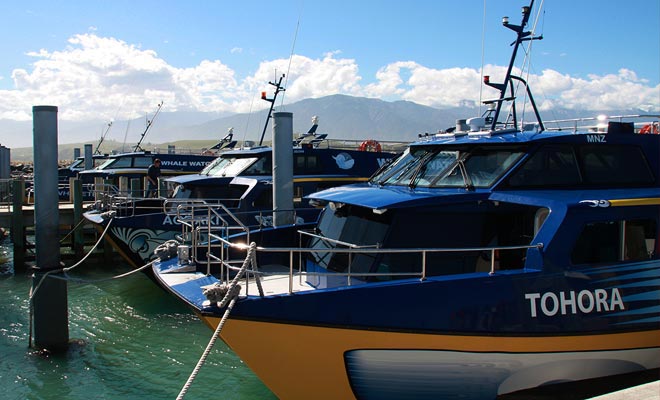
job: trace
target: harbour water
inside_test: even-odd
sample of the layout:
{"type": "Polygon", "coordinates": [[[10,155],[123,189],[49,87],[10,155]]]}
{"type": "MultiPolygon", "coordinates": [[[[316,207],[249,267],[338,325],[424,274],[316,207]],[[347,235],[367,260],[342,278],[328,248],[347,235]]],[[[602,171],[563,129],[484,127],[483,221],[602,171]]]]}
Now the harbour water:
{"type": "MultiPolygon", "coordinates": [[[[131,270],[129,266],[118,262],[108,265],[91,262],[81,265],[71,275],[94,283],[68,283],[70,349],[63,355],[44,355],[29,347],[29,307],[28,298],[32,280],[27,272],[14,273],[11,257],[12,252],[10,240],[0,241],[0,384],[2,400],[97,399],[175,399],[184,385],[211,337],[212,331],[204,325],[185,307],[140,272],[121,279],[99,281],[131,270]]],[[[186,394],[185,399],[277,399],[272,393],[222,341],[218,340],[197,377],[186,394]]],[[[543,400],[558,399],[575,400],[588,398],[660,379],[660,371],[656,370],[619,378],[570,383],[503,396],[501,400],[543,400]]]]}
{"type": "MultiPolygon", "coordinates": [[[[29,347],[29,313],[28,298],[32,280],[28,273],[13,273],[10,240],[0,241],[0,383],[2,399],[175,399],[192,371],[212,335],[212,331],[198,320],[188,309],[158,287],[141,272],[124,278],[93,283],[69,283],[68,288],[70,349],[63,355],[43,355],[29,347]]],[[[272,399],[276,398],[224,343],[218,339],[204,366],[185,396],[190,399],[272,399]]],[[[96,281],[129,271],[129,266],[122,264],[106,265],[91,262],[72,271],[72,275],[90,281],[96,281]]]]}

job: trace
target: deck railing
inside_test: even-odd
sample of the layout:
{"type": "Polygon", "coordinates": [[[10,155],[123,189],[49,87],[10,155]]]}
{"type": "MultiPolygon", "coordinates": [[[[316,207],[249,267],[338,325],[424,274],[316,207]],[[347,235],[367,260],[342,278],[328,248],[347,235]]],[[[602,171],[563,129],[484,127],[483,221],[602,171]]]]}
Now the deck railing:
{"type": "MultiPolygon", "coordinates": [[[[273,274],[288,276],[289,293],[294,292],[294,280],[298,279],[300,283],[325,280],[327,285],[349,286],[355,283],[363,283],[367,280],[374,279],[386,280],[414,277],[424,280],[430,276],[428,258],[439,253],[451,253],[463,256],[470,253],[476,261],[481,255],[482,262],[478,265],[475,260],[474,270],[464,272],[483,272],[492,275],[496,274],[500,268],[498,258],[507,252],[522,251],[541,251],[543,245],[539,243],[526,245],[453,248],[383,248],[380,244],[362,245],[340,241],[321,235],[314,231],[297,229],[298,243],[297,247],[269,247],[257,246],[254,264],[258,268],[246,274],[244,282],[248,291],[251,280],[273,274]],[[391,272],[366,272],[353,270],[353,260],[359,256],[380,256],[389,254],[409,254],[411,260],[418,260],[419,264],[413,271],[391,272]],[[344,254],[348,260],[345,272],[318,272],[306,270],[304,262],[311,256],[325,253],[344,254]],[[269,272],[260,269],[257,261],[260,255],[275,254],[285,255],[279,259],[287,260],[280,265],[268,265],[269,272]],[[312,240],[324,241],[325,247],[304,247],[312,240]]],[[[190,246],[191,258],[182,262],[202,267],[207,275],[218,272],[221,279],[228,281],[230,276],[244,263],[245,257],[238,254],[246,254],[250,246],[250,230],[230,210],[223,206],[214,206],[198,203],[178,206],[176,216],[182,224],[183,232],[179,239],[190,246]],[[238,233],[244,235],[237,238],[238,233]]]]}
{"type": "MultiPolygon", "coordinates": [[[[482,254],[489,254],[489,269],[482,271],[473,270],[469,272],[481,272],[496,275],[499,269],[496,255],[509,251],[533,250],[541,251],[543,247],[542,243],[526,245],[453,248],[384,248],[377,245],[363,246],[333,240],[329,238],[323,238],[326,242],[345,247],[324,248],[286,247],[256,247],[255,264],[258,268],[254,271],[249,271],[243,280],[248,294],[251,280],[272,275],[286,275],[288,279],[288,294],[295,292],[294,283],[297,278],[300,284],[307,282],[318,282],[325,277],[327,286],[350,286],[354,284],[361,284],[371,279],[387,280],[416,277],[423,281],[429,278],[427,260],[430,255],[440,253],[454,253],[463,255],[467,253],[482,254]],[[352,266],[351,259],[359,255],[384,255],[386,254],[402,254],[419,255],[420,265],[415,271],[395,272],[362,272],[350,270],[352,266]],[[307,271],[303,268],[306,256],[316,253],[324,253],[343,254],[347,255],[349,260],[347,270],[343,272],[329,272],[307,271]],[[259,253],[281,253],[288,254],[288,265],[277,271],[273,272],[261,271],[256,263],[259,253]]],[[[215,246],[219,246],[226,250],[230,248],[247,252],[250,245],[243,243],[234,243],[221,236],[213,236],[215,246]]],[[[237,271],[244,260],[240,259],[230,263],[224,263],[223,267],[229,271],[237,271]]],[[[298,231],[300,236],[319,237],[311,231],[298,231]]],[[[225,273],[223,278],[230,276],[225,273]]]]}

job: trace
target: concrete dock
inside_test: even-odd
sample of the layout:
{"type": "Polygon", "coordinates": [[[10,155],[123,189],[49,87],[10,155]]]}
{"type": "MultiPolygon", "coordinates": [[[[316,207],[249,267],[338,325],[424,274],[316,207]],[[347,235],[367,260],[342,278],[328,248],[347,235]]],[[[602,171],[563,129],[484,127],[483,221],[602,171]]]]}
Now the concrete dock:
{"type": "Polygon", "coordinates": [[[660,399],[660,381],[655,381],[614,392],[607,394],[591,398],[593,400],[656,400],[660,399]]]}

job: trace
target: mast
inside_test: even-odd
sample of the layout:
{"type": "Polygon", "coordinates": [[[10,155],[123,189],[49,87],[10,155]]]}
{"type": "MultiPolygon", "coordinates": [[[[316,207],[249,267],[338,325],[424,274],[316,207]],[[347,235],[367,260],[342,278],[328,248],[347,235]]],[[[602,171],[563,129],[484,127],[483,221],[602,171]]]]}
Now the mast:
{"type": "Polygon", "coordinates": [[[503,83],[491,83],[489,76],[484,76],[484,84],[492,87],[500,91],[500,96],[496,103],[496,107],[491,126],[491,130],[495,130],[497,125],[503,102],[508,101],[513,101],[513,120],[514,126],[517,126],[515,106],[515,95],[514,91],[513,80],[518,80],[525,84],[530,100],[539,123],[542,130],[544,129],[539,113],[526,81],[521,78],[511,74],[516,58],[519,46],[522,42],[532,40],[541,40],[543,36],[531,37],[532,32],[524,31],[529,19],[534,0],[531,0],[529,6],[522,6],[522,21],[520,25],[509,24],[509,17],[503,17],[502,22],[503,26],[517,33],[516,40],[511,44],[514,46],[505,78],[503,83]],[[506,97],[507,87],[511,89],[511,97],[506,97]]]}
{"type": "Polygon", "coordinates": [[[104,133],[102,133],[101,137],[95,149],[93,154],[101,155],[100,148],[101,144],[103,143],[104,139],[108,133],[113,123],[111,120],[107,125],[107,127],[104,133]]]}
{"type": "Polygon", "coordinates": [[[282,74],[277,83],[274,83],[270,81],[268,83],[276,88],[272,99],[267,98],[265,91],[261,93],[261,99],[267,101],[271,103],[269,111],[263,130],[259,143],[259,147],[263,144],[263,140],[266,132],[269,121],[271,117],[275,102],[277,96],[280,91],[286,91],[281,85],[282,81],[286,74],[282,74]]]}
{"type": "Polygon", "coordinates": [[[134,152],[143,151],[142,147],[141,149],[141,144],[145,136],[152,125],[156,117],[159,113],[163,105],[163,101],[161,101],[158,105],[158,107],[152,119],[147,121],[146,127],[142,134],[140,139],[133,149],[134,152]]]}

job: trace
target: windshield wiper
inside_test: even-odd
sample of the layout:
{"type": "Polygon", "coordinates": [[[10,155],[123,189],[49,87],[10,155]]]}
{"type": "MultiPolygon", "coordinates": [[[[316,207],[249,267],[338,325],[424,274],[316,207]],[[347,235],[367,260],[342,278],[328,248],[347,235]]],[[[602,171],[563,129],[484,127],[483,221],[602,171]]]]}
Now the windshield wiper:
{"type": "Polygon", "coordinates": [[[467,190],[472,191],[474,190],[474,186],[465,166],[465,158],[459,158],[457,161],[458,166],[464,181],[465,187],[467,190]]]}

